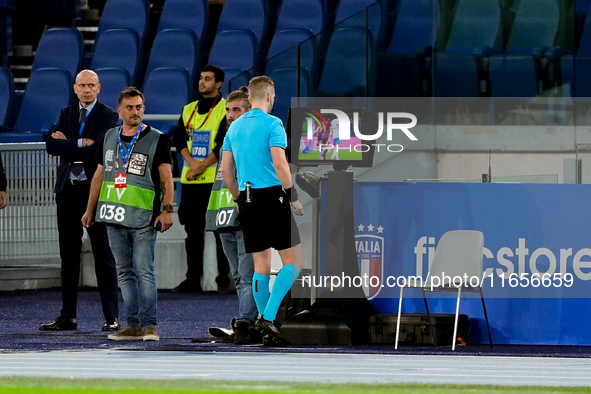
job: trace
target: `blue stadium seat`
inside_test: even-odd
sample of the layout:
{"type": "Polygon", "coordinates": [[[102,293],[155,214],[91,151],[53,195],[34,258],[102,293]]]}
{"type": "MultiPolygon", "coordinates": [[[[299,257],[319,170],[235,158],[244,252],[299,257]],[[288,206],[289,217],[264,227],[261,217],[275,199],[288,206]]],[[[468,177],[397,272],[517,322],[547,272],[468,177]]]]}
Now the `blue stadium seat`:
{"type": "Polygon", "coordinates": [[[452,54],[437,54],[435,58],[434,67],[434,82],[433,89],[435,97],[478,97],[480,88],[479,84],[478,67],[476,58],[472,55],[452,54]]]}
{"type": "Polygon", "coordinates": [[[164,4],[158,25],[158,32],[167,29],[191,29],[195,34],[196,39],[199,43],[202,51],[207,50],[206,45],[209,41],[208,33],[209,19],[209,12],[208,1],[200,0],[167,0],[164,4]]]}
{"type": "Polygon", "coordinates": [[[575,34],[578,43],[581,32],[589,14],[588,12],[591,5],[591,0],[574,0],[574,8],[575,30],[575,34]]]}
{"type": "Polygon", "coordinates": [[[223,96],[223,97],[227,98],[230,92],[238,89],[243,86],[248,86],[250,79],[250,73],[246,70],[229,67],[224,67],[223,69],[225,73],[225,80],[224,84],[220,90],[223,96]]]}
{"type": "Polygon", "coordinates": [[[486,56],[492,52],[498,53],[502,53],[502,25],[501,6],[499,0],[457,0],[455,8],[455,15],[451,27],[451,31],[447,42],[443,52],[450,54],[456,53],[465,54],[473,54],[479,56],[486,56]]]}
{"type": "Polygon", "coordinates": [[[82,34],[77,29],[69,28],[57,28],[47,30],[40,39],[36,52],[31,72],[32,73],[41,68],[61,68],[66,70],[70,73],[72,80],[80,69],[83,63],[84,51],[82,34]]]}
{"type": "MultiPolygon", "coordinates": [[[[557,52],[547,57],[552,58],[557,57],[561,49],[556,47],[566,34],[558,33],[561,29],[561,11],[560,0],[517,0],[513,3],[512,10],[515,14],[513,25],[505,48],[504,59],[499,59],[499,56],[491,56],[489,60],[490,64],[490,76],[491,94],[496,97],[532,97],[549,87],[549,81],[553,80],[553,75],[546,75],[542,62],[542,57],[548,52],[557,52]],[[495,74],[493,76],[493,65],[495,74]],[[500,76],[504,76],[501,80],[500,76]]],[[[564,21],[568,20],[564,17],[564,21]]]]}
{"type": "Polygon", "coordinates": [[[255,58],[256,36],[249,30],[228,30],[218,33],[213,43],[210,53],[209,64],[217,65],[221,67],[232,67],[247,70],[254,66],[255,58]]]}
{"type": "Polygon", "coordinates": [[[190,83],[194,82],[195,73],[198,67],[199,45],[196,41],[195,33],[191,30],[187,29],[166,29],[158,32],[151,49],[150,57],[147,68],[146,75],[156,68],[169,67],[176,67],[186,69],[189,75],[190,83]]]}
{"type": "Polygon", "coordinates": [[[285,29],[275,33],[269,49],[266,66],[266,70],[272,70],[284,67],[297,67],[298,65],[310,73],[314,65],[315,57],[315,43],[312,30],[302,29],[285,29]],[[297,45],[299,45],[299,52],[297,46],[297,45]]]}
{"type": "Polygon", "coordinates": [[[431,52],[436,42],[437,33],[439,18],[439,7],[436,0],[399,0],[398,7],[398,15],[390,43],[388,48],[388,52],[398,54],[416,54],[423,55],[431,52]]]}
{"type": "Polygon", "coordinates": [[[492,97],[535,97],[538,93],[538,80],[536,76],[536,67],[534,58],[530,56],[510,56],[506,57],[500,56],[493,56],[489,58],[489,67],[491,90],[492,97]]]}
{"type": "Polygon", "coordinates": [[[515,19],[506,45],[505,52],[506,55],[533,55],[537,57],[546,49],[554,46],[557,35],[560,25],[560,7],[559,0],[516,0],[513,6],[515,14],[515,19]]]}
{"type": "Polygon", "coordinates": [[[326,28],[325,23],[324,10],[322,0],[299,0],[297,1],[282,1],[278,11],[278,17],[275,31],[279,32],[286,29],[304,29],[312,31],[313,34],[317,34],[326,28]]]}
{"type": "Polygon", "coordinates": [[[376,74],[372,67],[375,67],[374,50],[375,46],[372,35],[367,29],[356,27],[348,27],[335,30],[330,40],[323,69],[319,82],[318,96],[346,96],[361,97],[373,95],[373,85],[371,78],[376,74]]]}
{"type": "Polygon", "coordinates": [[[339,0],[335,21],[335,28],[348,27],[363,27],[367,26],[375,38],[377,46],[381,49],[385,44],[385,23],[382,23],[385,13],[384,6],[384,2],[380,0],[339,0]]]}
{"type": "Polygon", "coordinates": [[[46,135],[57,121],[60,110],[71,103],[73,95],[72,83],[69,72],[67,70],[55,68],[46,68],[35,70],[31,75],[24,94],[18,119],[15,126],[14,131],[18,133],[41,133],[37,136],[46,135]]]}
{"type": "Polygon", "coordinates": [[[578,56],[591,56],[591,13],[587,13],[582,27],[582,31],[579,42],[578,48],[576,52],[578,56]]]}
{"type": "Polygon", "coordinates": [[[15,89],[13,76],[10,70],[4,67],[0,67],[0,126],[5,127],[9,127],[8,123],[10,116],[10,112],[14,96],[15,89]]]}
{"type": "Polygon", "coordinates": [[[107,0],[104,6],[96,38],[99,39],[102,33],[109,29],[122,28],[134,30],[138,36],[138,41],[140,48],[143,48],[144,38],[146,34],[149,17],[149,8],[147,0],[107,0]]]}
{"type": "Polygon", "coordinates": [[[214,46],[218,35],[227,30],[250,30],[253,34],[255,38],[255,48],[258,50],[263,38],[267,26],[265,0],[227,0],[222,10],[215,39],[214,40],[214,46]]]}
{"type": "Polygon", "coordinates": [[[496,53],[502,53],[502,29],[501,6],[498,0],[457,0],[455,7],[455,13],[451,27],[451,31],[442,53],[437,53],[434,58],[434,70],[433,89],[436,97],[478,97],[480,93],[480,81],[489,79],[485,72],[484,58],[496,53]]]}
{"type": "Polygon", "coordinates": [[[276,116],[282,120],[285,127],[287,127],[287,120],[288,110],[291,105],[291,97],[308,97],[308,86],[309,80],[308,73],[305,69],[300,69],[298,82],[298,73],[297,68],[281,68],[270,71],[267,75],[274,81],[276,96],[272,113],[272,115],[276,116]]]}
{"type": "Polygon", "coordinates": [[[121,68],[102,68],[94,70],[99,75],[99,80],[101,84],[101,90],[99,94],[98,99],[103,103],[114,109],[118,106],[118,96],[121,91],[130,85],[129,76],[127,71],[121,68]]]}
{"type": "MultiPolygon", "coordinates": [[[[288,50],[289,46],[297,44],[296,39],[306,39],[307,33],[311,32],[314,38],[306,41],[306,45],[302,47],[304,53],[301,54],[304,58],[304,65],[314,80],[318,80],[321,69],[315,62],[317,54],[322,56],[326,49],[330,34],[328,13],[323,0],[301,0],[299,1],[282,1],[279,7],[275,34],[272,39],[269,52],[274,54],[267,56],[267,60],[274,56],[272,64],[268,64],[266,68],[271,69],[297,66],[293,59],[297,59],[297,48],[288,50]],[[277,56],[278,53],[287,51],[287,52],[277,56]],[[313,65],[305,64],[308,60],[313,65]]],[[[331,16],[334,20],[334,12],[331,16]]]]}
{"type": "Polygon", "coordinates": [[[563,86],[563,93],[567,96],[582,98],[586,98],[591,97],[591,57],[567,56],[561,57],[561,74],[563,86]],[[564,91],[567,87],[569,91],[564,91]]]}
{"type": "Polygon", "coordinates": [[[337,7],[337,9],[335,21],[335,25],[352,16],[358,13],[375,4],[380,4],[380,0],[339,0],[337,7]]]}
{"type": "Polygon", "coordinates": [[[431,82],[431,69],[426,59],[433,55],[439,23],[439,6],[436,0],[399,0],[396,9],[398,17],[395,24],[390,42],[385,53],[379,54],[378,65],[379,82],[376,87],[376,95],[387,97],[419,97],[425,95],[429,92],[429,86],[431,82]]]}
{"type": "MultiPolygon", "coordinates": [[[[585,12],[582,25],[582,32],[580,36],[578,47],[575,55],[568,54],[560,58],[561,81],[563,85],[562,92],[564,95],[574,97],[591,97],[591,85],[588,84],[591,82],[591,70],[589,67],[591,64],[591,13],[585,12]]],[[[579,2],[575,2],[575,9],[582,10],[583,4],[579,4],[579,2]]],[[[589,7],[591,2],[585,0],[584,5],[589,7]]]]}
{"type": "Polygon", "coordinates": [[[136,81],[140,55],[140,50],[137,33],[133,30],[127,29],[110,29],[103,32],[96,42],[94,47],[95,51],[89,67],[94,70],[104,68],[120,68],[126,70],[128,74],[128,80],[133,84],[137,83],[136,81]]]}
{"type": "Polygon", "coordinates": [[[234,77],[239,75],[251,69],[255,64],[255,37],[251,30],[228,30],[218,33],[213,43],[210,53],[209,64],[216,65],[222,68],[226,73],[225,83],[222,87],[222,93],[226,98],[230,87],[229,81],[234,77]]]}
{"type": "MultiPolygon", "coordinates": [[[[164,67],[152,70],[146,77],[142,91],[146,98],[146,115],[161,114],[178,114],[189,101],[190,97],[190,88],[188,72],[183,68],[164,67]]],[[[166,121],[145,120],[147,123],[165,133],[171,136],[179,118],[174,120],[166,121]]]]}

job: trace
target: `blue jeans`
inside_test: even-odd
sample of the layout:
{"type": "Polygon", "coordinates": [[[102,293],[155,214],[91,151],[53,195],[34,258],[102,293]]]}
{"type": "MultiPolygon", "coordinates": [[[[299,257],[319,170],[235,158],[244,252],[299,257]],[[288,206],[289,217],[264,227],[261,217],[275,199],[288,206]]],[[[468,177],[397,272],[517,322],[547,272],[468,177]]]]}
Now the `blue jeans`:
{"type": "Polygon", "coordinates": [[[222,243],[224,251],[229,261],[231,274],[234,280],[239,302],[239,307],[238,314],[235,318],[236,321],[246,321],[252,324],[258,313],[252,290],[252,283],[254,271],[254,262],[251,254],[245,252],[243,235],[242,231],[221,232],[219,233],[222,243]]]}
{"type": "Polygon", "coordinates": [[[128,326],[138,330],[148,327],[155,327],[157,323],[156,318],[157,294],[156,278],[154,268],[154,257],[157,232],[150,226],[140,229],[134,229],[111,226],[107,226],[109,241],[117,266],[119,284],[128,315],[128,326]]]}

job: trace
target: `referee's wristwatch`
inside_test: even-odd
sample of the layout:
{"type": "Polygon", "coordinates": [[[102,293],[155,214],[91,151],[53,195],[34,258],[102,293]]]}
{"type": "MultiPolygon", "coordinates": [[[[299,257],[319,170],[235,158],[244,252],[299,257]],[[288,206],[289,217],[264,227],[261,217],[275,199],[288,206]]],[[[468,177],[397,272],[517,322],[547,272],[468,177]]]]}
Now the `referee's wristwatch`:
{"type": "Polygon", "coordinates": [[[173,205],[171,204],[167,204],[163,206],[163,210],[170,213],[173,213],[173,205]]]}

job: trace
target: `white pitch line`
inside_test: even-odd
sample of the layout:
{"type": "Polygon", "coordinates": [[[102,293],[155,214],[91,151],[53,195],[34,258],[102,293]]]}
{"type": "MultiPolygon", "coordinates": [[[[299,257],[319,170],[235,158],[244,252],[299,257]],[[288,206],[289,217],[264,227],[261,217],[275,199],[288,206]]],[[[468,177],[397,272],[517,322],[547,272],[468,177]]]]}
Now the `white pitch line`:
{"type": "Polygon", "coordinates": [[[338,383],[352,382],[367,383],[450,383],[510,385],[591,386],[591,378],[587,373],[591,365],[591,359],[539,358],[480,356],[439,356],[295,353],[243,353],[187,352],[151,352],[99,350],[87,352],[10,353],[0,354],[0,376],[51,376],[63,378],[78,377],[145,379],[180,379],[271,380],[307,381],[311,382],[328,381],[338,383]],[[147,368],[137,365],[159,365],[147,368]]]}

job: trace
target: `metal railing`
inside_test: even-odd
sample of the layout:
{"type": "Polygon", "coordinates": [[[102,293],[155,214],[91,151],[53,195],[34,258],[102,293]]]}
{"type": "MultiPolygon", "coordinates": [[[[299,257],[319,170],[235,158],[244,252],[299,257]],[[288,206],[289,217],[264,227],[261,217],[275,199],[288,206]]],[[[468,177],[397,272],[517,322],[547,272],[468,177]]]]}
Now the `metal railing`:
{"type": "Polygon", "coordinates": [[[8,190],[9,204],[4,210],[0,211],[0,266],[15,265],[20,265],[34,259],[36,263],[54,263],[59,260],[59,253],[56,210],[53,189],[56,177],[58,158],[50,155],[46,152],[45,143],[19,143],[17,144],[0,144],[0,151],[8,180],[8,190]]]}

